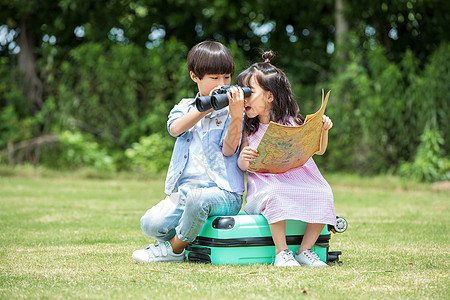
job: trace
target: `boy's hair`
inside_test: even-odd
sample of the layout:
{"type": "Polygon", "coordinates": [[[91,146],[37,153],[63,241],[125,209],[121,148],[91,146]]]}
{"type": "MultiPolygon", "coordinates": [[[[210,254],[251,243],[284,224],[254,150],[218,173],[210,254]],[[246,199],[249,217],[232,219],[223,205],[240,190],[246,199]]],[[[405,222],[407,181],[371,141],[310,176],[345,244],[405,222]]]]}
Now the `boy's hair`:
{"type": "MultiPolygon", "coordinates": [[[[291,117],[299,125],[303,124],[304,120],[300,113],[298,105],[295,101],[290,82],[284,72],[270,63],[270,60],[274,55],[273,51],[263,52],[264,63],[255,63],[238,75],[236,79],[236,84],[240,86],[250,86],[252,76],[263,90],[271,92],[273,96],[272,108],[269,115],[270,121],[278,122],[284,125],[290,124],[291,117]]],[[[255,133],[259,127],[259,117],[249,118],[245,114],[244,121],[244,129],[249,135],[255,133]]]]}
{"type": "Polygon", "coordinates": [[[203,41],[193,47],[190,51],[187,58],[187,68],[188,72],[192,71],[201,80],[205,74],[229,74],[233,75],[235,70],[234,60],[233,59],[230,50],[221,43],[213,41],[203,41]]]}

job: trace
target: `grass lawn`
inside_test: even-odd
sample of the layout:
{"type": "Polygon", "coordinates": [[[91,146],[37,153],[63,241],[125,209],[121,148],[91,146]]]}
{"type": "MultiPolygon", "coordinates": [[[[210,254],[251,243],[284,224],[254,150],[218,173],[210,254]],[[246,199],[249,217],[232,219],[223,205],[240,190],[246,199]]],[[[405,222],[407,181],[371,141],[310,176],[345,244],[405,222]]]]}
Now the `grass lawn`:
{"type": "Polygon", "coordinates": [[[187,263],[179,264],[135,264],[131,257],[133,251],[153,242],[141,232],[139,220],[146,210],[163,198],[163,179],[146,180],[125,177],[98,179],[35,171],[3,172],[0,176],[0,299],[42,298],[137,299],[288,299],[292,298],[335,299],[450,299],[449,277],[450,273],[450,238],[449,229],[450,190],[447,186],[436,188],[430,185],[406,182],[394,177],[359,178],[351,175],[326,175],[334,191],[336,212],[347,219],[349,227],[345,233],[333,235],[330,242],[330,251],[341,250],[343,264],[323,269],[299,268],[276,268],[270,265],[222,266],[187,263]]]}

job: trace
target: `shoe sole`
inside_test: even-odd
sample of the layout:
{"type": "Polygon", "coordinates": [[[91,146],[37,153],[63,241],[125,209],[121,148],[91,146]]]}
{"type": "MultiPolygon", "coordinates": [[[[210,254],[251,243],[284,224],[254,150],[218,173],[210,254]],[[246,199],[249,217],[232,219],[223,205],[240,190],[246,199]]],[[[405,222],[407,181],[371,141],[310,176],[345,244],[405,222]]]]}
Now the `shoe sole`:
{"type": "Polygon", "coordinates": [[[183,260],[165,260],[161,260],[153,261],[143,260],[139,258],[132,255],[132,258],[138,263],[157,263],[161,262],[178,263],[182,263],[186,260],[183,258],[183,260]]]}
{"type": "Polygon", "coordinates": [[[313,267],[328,267],[328,265],[323,265],[313,266],[305,264],[300,263],[299,262],[300,266],[313,267]]]}

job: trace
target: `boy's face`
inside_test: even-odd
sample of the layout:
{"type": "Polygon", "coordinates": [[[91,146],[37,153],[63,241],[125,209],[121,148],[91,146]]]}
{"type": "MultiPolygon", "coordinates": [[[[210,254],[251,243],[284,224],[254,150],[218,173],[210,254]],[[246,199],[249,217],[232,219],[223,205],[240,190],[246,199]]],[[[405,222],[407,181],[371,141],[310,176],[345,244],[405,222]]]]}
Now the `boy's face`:
{"type": "Polygon", "coordinates": [[[199,79],[191,70],[190,75],[193,81],[196,82],[198,87],[200,96],[208,96],[213,89],[224,85],[230,85],[231,83],[231,74],[208,74],[204,75],[202,79],[199,79]]]}

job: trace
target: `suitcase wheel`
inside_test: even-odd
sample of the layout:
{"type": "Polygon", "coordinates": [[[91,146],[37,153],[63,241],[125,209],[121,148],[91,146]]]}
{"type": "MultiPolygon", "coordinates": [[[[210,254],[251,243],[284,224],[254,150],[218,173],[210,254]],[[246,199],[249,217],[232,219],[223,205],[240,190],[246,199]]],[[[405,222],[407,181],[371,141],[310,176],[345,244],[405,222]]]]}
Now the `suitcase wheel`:
{"type": "Polygon", "coordinates": [[[342,262],[343,261],[339,261],[339,255],[343,254],[342,253],[341,251],[329,251],[327,257],[327,262],[334,263],[336,263],[341,264],[342,262]]]}
{"type": "Polygon", "coordinates": [[[348,225],[347,221],[343,218],[341,217],[337,217],[336,221],[336,225],[332,229],[333,233],[342,233],[347,229],[348,225]]]}

